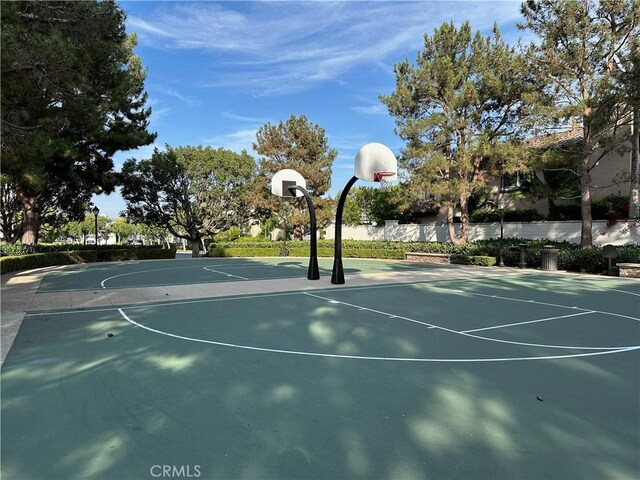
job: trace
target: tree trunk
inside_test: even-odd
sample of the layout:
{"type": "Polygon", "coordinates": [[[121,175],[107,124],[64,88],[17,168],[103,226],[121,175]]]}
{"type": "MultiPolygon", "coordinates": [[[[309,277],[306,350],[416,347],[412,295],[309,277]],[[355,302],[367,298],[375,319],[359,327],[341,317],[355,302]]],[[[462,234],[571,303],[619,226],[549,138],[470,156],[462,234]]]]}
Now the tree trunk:
{"type": "Polygon", "coordinates": [[[588,248],[592,247],[592,225],[591,202],[590,190],[591,180],[589,169],[589,165],[590,155],[585,152],[581,163],[581,216],[582,220],[581,231],[581,248],[588,248]]]}
{"type": "Polygon", "coordinates": [[[192,258],[196,258],[200,257],[200,247],[201,243],[199,238],[197,239],[192,239],[191,242],[192,254],[192,258]]]}
{"type": "Polygon", "coordinates": [[[40,206],[37,197],[31,197],[19,194],[20,199],[22,203],[23,209],[22,234],[21,241],[24,244],[37,244],[38,242],[41,219],[41,215],[40,206]]]}
{"type": "Polygon", "coordinates": [[[461,226],[460,243],[467,243],[469,238],[470,221],[469,216],[468,201],[468,197],[464,198],[460,198],[461,218],[461,226]]]}
{"type": "Polygon", "coordinates": [[[629,208],[628,218],[636,219],[640,217],[640,108],[636,105],[633,110],[633,116],[631,142],[631,176],[630,185],[629,208]]]}
{"type": "Polygon", "coordinates": [[[462,239],[456,235],[455,228],[453,221],[454,216],[453,215],[453,207],[447,207],[447,221],[449,238],[453,244],[461,244],[465,242],[462,239]]]}

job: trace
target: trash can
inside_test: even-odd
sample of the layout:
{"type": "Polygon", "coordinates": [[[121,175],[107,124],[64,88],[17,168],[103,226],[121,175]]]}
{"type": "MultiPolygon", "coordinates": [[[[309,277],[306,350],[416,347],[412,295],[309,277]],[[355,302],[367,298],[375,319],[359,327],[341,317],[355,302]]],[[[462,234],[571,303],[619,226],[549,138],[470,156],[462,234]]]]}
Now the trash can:
{"type": "Polygon", "coordinates": [[[552,271],[557,270],[558,260],[558,255],[559,249],[554,248],[550,245],[546,245],[541,248],[541,270],[552,271]]]}

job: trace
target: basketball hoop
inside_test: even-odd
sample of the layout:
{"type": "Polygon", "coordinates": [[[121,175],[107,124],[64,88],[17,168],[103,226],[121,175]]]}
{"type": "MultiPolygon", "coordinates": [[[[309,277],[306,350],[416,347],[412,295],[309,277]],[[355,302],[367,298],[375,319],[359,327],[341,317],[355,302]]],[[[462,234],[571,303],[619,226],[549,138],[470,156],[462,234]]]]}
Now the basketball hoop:
{"type": "Polygon", "coordinates": [[[373,181],[380,183],[380,190],[384,191],[388,191],[392,188],[391,181],[396,177],[396,173],[392,172],[375,172],[373,176],[373,181]]]}

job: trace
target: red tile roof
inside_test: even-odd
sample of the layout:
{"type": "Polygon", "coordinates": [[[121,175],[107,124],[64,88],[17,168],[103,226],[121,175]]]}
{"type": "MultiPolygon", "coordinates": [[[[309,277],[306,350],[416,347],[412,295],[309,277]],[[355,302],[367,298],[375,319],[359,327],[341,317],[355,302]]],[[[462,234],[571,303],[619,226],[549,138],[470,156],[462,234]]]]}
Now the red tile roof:
{"type": "Polygon", "coordinates": [[[527,144],[532,147],[545,147],[558,146],[570,142],[580,141],[583,137],[583,129],[577,127],[570,130],[537,137],[534,137],[527,140],[527,144]]]}

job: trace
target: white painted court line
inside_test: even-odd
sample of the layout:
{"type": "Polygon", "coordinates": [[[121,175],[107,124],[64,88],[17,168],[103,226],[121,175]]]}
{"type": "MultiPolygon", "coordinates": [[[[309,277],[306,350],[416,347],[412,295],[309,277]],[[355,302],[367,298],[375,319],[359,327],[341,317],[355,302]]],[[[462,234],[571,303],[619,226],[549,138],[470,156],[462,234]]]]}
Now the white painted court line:
{"type": "MultiPolygon", "coordinates": [[[[134,275],[142,273],[159,272],[168,270],[183,269],[196,269],[203,268],[202,265],[189,265],[191,266],[171,267],[155,269],[142,270],[124,273],[105,278],[101,282],[102,288],[107,288],[104,283],[112,279],[124,276],[134,275]]],[[[226,264],[220,265],[213,265],[219,268],[219,267],[232,268],[243,268],[241,267],[250,268],[254,266],[252,265],[226,264]]],[[[266,266],[270,266],[267,263],[266,266]]],[[[140,286],[136,286],[136,288],[140,286]]]]}
{"type": "MultiPolygon", "coordinates": [[[[139,309],[191,304],[238,300],[270,297],[294,295],[301,295],[301,292],[295,292],[290,291],[283,292],[248,295],[244,295],[240,294],[232,296],[212,298],[207,298],[195,300],[180,301],[161,303],[151,303],[136,305],[129,305],[123,308],[132,309],[139,309]]],[[[34,313],[29,313],[24,316],[37,316],[60,315],[68,314],[93,313],[98,312],[119,310],[119,307],[105,307],[100,309],[82,310],[80,309],[74,310],[34,313]]]]}
{"type": "Polygon", "coordinates": [[[640,293],[636,293],[618,289],[608,288],[607,290],[623,293],[630,295],[639,296],[640,298],[640,293]]]}
{"type": "Polygon", "coordinates": [[[410,318],[390,313],[372,309],[370,308],[356,305],[345,302],[332,299],[308,292],[304,292],[303,294],[309,296],[324,300],[330,303],[335,304],[340,304],[356,308],[362,311],[367,311],[389,317],[390,318],[397,318],[426,326],[429,328],[439,328],[437,326],[410,318]]]}
{"type": "Polygon", "coordinates": [[[218,270],[213,269],[206,266],[202,269],[215,273],[222,274],[228,277],[232,277],[239,278],[243,280],[250,280],[249,278],[242,276],[232,274],[218,270]]]}
{"type": "Polygon", "coordinates": [[[495,329],[499,329],[514,326],[535,323],[578,316],[591,314],[596,312],[592,311],[588,311],[579,313],[560,316],[551,317],[534,320],[520,322],[508,324],[498,325],[487,327],[475,329],[461,331],[460,333],[469,333],[488,330],[495,329]]]}
{"type": "Polygon", "coordinates": [[[319,357],[349,359],[390,361],[415,362],[469,363],[490,362],[495,362],[561,359],[602,355],[625,352],[638,349],[638,346],[594,352],[575,354],[535,357],[514,357],[492,358],[456,359],[434,358],[415,358],[393,357],[365,356],[331,354],[314,352],[274,349],[220,342],[189,337],[174,334],[155,329],[139,323],[133,320],[120,308],[116,309],[126,321],[135,326],[154,333],[178,339],[201,343],[210,344],[234,348],[272,353],[288,354],[293,355],[319,357]]]}
{"type": "Polygon", "coordinates": [[[496,295],[483,294],[479,293],[456,289],[449,289],[435,285],[433,285],[433,288],[444,289],[450,292],[460,293],[468,295],[477,296],[502,300],[519,302],[524,303],[530,303],[561,308],[579,310],[592,313],[599,313],[634,320],[640,322],[640,318],[630,316],[617,313],[586,309],[575,306],[569,306],[531,300],[527,300],[508,297],[504,297],[496,295]]]}
{"type": "MultiPolygon", "coordinates": [[[[361,310],[369,311],[388,316],[391,318],[397,318],[424,325],[451,333],[481,340],[500,343],[522,346],[530,346],[544,348],[582,350],[600,350],[623,349],[637,346],[615,346],[603,347],[581,346],[558,345],[542,344],[505,340],[471,334],[424,322],[401,316],[375,310],[355,304],[339,301],[330,298],[312,294],[304,293],[307,295],[316,297],[328,301],[344,305],[361,310]]],[[[595,311],[589,311],[589,313],[595,313],[595,311]]]]}
{"type": "Polygon", "coordinates": [[[170,270],[180,269],[199,268],[195,266],[184,266],[182,267],[173,267],[158,269],[142,270],[131,272],[124,273],[105,278],[101,282],[101,286],[103,289],[107,288],[104,283],[115,278],[132,275],[143,273],[156,272],[170,270]]]}

